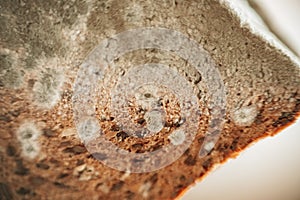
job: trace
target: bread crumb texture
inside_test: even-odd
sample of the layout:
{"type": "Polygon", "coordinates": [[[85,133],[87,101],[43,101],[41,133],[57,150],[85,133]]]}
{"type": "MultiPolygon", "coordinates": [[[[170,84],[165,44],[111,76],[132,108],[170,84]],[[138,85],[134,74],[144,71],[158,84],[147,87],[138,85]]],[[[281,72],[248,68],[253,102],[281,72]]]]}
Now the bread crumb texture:
{"type": "MultiPolygon", "coordinates": [[[[300,68],[285,55],[258,36],[252,34],[246,26],[241,27],[238,17],[217,0],[177,0],[167,1],[91,0],[53,1],[31,0],[26,1],[12,0],[0,0],[0,184],[0,199],[8,200],[13,199],[103,199],[174,199],[198,179],[202,177],[216,165],[222,163],[242,150],[254,141],[277,132],[294,121],[299,114],[300,106],[300,68]],[[180,107],[174,96],[170,95],[152,102],[167,112],[149,111],[129,105],[123,110],[132,114],[134,123],[139,127],[147,127],[153,134],[146,138],[133,137],[125,131],[108,109],[109,102],[101,101],[101,97],[109,94],[101,93],[98,104],[93,108],[100,123],[90,120],[89,116],[81,120],[82,135],[78,135],[74,125],[73,94],[73,87],[79,67],[89,53],[93,49],[104,39],[120,32],[140,27],[162,27],[180,32],[195,41],[209,53],[222,77],[227,94],[225,122],[217,143],[205,143],[205,148],[209,153],[204,157],[198,157],[200,148],[204,145],[206,130],[217,124],[219,120],[211,121],[211,110],[206,106],[209,99],[207,91],[209,87],[202,78],[202,74],[196,71],[185,61],[169,52],[152,49],[131,52],[114,61],[118,67],[114,68],[110,66],[99,86],[104,82],[112,86],[129,71],[130,66],[135,66],[147,63],[162,63],[177,71],[191,87],[199,104],[199,125],[194,139],[189,147],[178,160],[161,169],[146,173],[138,173],[124,172],[109,168],[100,161],[107,159],[107,154],[95,154],[98,160],[86,149],[85,144],[99,134],[103,134],[108,141],[121,148],[134,153],[152,152],[169,144],[178,147],[186,140],[186,132],[179,130],[189,119],[180,118],[180,107]]],[[[144,98],[151,98],[152,90],[148,94],[142,93],[144,98]]]]}

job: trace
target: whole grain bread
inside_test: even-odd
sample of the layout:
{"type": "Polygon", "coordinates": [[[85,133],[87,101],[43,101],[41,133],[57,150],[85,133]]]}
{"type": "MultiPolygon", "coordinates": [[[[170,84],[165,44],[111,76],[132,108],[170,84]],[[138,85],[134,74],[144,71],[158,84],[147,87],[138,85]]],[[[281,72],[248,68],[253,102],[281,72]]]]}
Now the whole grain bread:
{"type": "MultiPolygon", "coordinates": [[[[235,156],[249,145],[259,139],[273,135],[296,120],[300,109],[300,69],[296,60],[281,49],[253,31],[228,4],[220,0],[200,0],[140,1],[118,0],[98,1],[94,0],[56,1],[31,0],[27,1],[12,1],[0,0],[0,161],[0,199],[174,199],[197,180],[201,179],[215,166],[235,156]],[[226,102],[223,126],[220,130],[216,144],[205,143],[207,130],[219,121],[211,121],[212,111],[205,106],[207,92],[210,88],[192,66],[173,52],[167,52],[151,48],[129,52],[115,61],[116,68],[108,68],[102,79],[108,86],[102,90],[110,92],[115,81],[120,77],[135,73],[131,67],[147,63],[162,63],[176,71],[191,87],[197,97],[201,113],[196,120],[199,125],[192,142],[178,159],[164,167],[142,173],[129,170],[118,170],[104,164],[109,155],[90,150],[78,133],[76,116],[74,91],[79,91],[74,85],[81,75],[77,74],[93,53],[96,47],[105,39],[122,32],[143,27],[159,27],[177,31],[197,42],[207,54],[220,74],[226,93],[226,102]],[[204,156],[198,155],[201,148],[208,149],[204,156]]],[[[97,105],[94,110],[105,137],[120,148],[136,154],[154,151],[172,143],[179,144],[184,140],[178,135],[169,136],[189,119],[179,119],[177,112],[180,108],[176,95],[171,95],[166,99],[161,99],[157,103],[167,111],[165,122],[152,127],[146,125],[161,116],[154,111],[148,116],[133,103],[128,112],[136,117],[134,122],[159,133],[150,137],[133,136],[124,131],[111,112],[106,112],[109,107],[103,96],[97,96],[97,105]]],[[[171,159],[173,154],[166,153],[163,157],[171,159]]],[[[153,94],[144,93],[146,99],[153,94]]],[[[116,165],[121,161],[116,159],[116,165]]],[[[84,99],[89,97],[80,96],[84,99]]]]}

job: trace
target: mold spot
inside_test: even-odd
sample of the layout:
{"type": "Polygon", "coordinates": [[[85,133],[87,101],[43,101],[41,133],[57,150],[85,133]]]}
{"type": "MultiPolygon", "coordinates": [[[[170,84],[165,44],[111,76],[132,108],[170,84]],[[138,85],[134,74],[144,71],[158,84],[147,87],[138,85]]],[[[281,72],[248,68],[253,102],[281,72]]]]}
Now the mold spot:
{"type": "Polygon", "coordinates": [[[63,78],[62,74],[55,70],[47,68],[44,72],[40,73],[42,74],[38,81],[35,82],[32,91],[33,89],[33,98],[36,104],[44,108],[50,108],[54,106],[58,101],[60,98],[60,89],[63,83],[63,78]]]}
{"type": "Polygon", "coordinates": [[[23,79],[22,75],[20,71],[17,67],[14,67],[16,64],[10,57],[9,55],[0,55],[0,79],[1,85],[5,86],[5,87],[14,89],[18,88],[22,85],[23,79]]]}
{"type": "Polygon", "coordinates": [[[146,112],[144,118],[146,122],[146,126],[149,131],[153,133],[157,133],[163,129],[164,127],[164,123],[163,116],[161,112],[156,110],[153,110],[149,112],[146,112]]]}
{"type": "Polygon", "coordinates": [[[3,84],[5,86],[8,88],[12,88],[14,89],[18,88],[21,84],[23,80],[23,79],[20,72],[16,70],[12,69],[8,69],[10,70],[7,70],[1,75],[0,80],[3,84]]]}
{"type": "Polygon", "coordinates": [[[176,130],[172,132],[168,137],[168,138],[173,145],[179,145],[183,143],[185,139],[185,134],[183,130],[176,130]]]}
{"type": "Polygon", "coordinates": [[[231,118],[236,125],[241,126],[250,126],[255,120],[258,114],[258,111],[256,106],[255,105],[251,105],[249,106],[245,106],[240,108],[233,111],[231,115],[231,118]]]}
{"type": "Polygon", "coordinates": [[[97,138],[99,136],[100,132],[100,127],[97,120],[96,120],[92,118],[88,118],[79,123],[78,128],[78,133],[80,138],[84,143],[88,143],[88,142],[93,140],[97,138]]]}
{"type": "Polygon", "coordinates": [[[40,151],[40,145],[39,147],[38,139],[41,134],[40,130],[37,128],[35,124],[31,122],[27,122],[27,123],[22,124],[19,128],[17,132],[17,137],[20,143],[21,143],[22,155],[27,158],[32,159],[36,158],[38,155],[40,151]]]}

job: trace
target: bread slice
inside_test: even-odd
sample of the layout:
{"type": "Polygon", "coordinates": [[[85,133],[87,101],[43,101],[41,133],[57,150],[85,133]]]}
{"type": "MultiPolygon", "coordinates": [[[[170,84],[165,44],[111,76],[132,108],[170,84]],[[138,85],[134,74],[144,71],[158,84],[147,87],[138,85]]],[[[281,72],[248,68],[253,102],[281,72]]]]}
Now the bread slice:
{"type": "Polygon", "coordinates": [[[240,4],[222,0],[122,1],[79,1],[0,1],[0,127],[0,199],[175,199],[189,186],[206,175],[215,166],[235,156],[249,145],[259,139],[274,135],[296,120],[300,109],[300,74],[299,61],[275,39],[264,30],[258,30],[253,22],[249,22],[240,4]],[[117,53],[121,54],[103,70],[105,62],[117,53]],[[142,41],[145,48],[131,48],[133,43],[142,41]],[[117,51],[120,44],[128,50],[123,54],[117,51]],[[149,160],[139,155],[156,156],[149,160]],[[116,51],[104,51],[114,47],[116,51]],[[202,63],[195,66],[194,60],[202,63]],[[148,33],[149,41],[143,33],[148,33]]]}

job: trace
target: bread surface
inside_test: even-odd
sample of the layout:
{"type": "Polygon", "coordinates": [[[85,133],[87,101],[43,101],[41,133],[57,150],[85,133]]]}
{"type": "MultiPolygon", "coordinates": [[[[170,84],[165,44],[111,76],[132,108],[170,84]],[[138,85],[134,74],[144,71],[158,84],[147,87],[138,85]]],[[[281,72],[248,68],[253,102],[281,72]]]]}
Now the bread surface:
{"type": "MultiPolygon", "coordinates": [[[[235,156],[253,142],[265,137],[273,135],[294,121],[299,114],[300,106],[300,68],[289,57],[241,24],[238,17],[225,5],[217,1],[192,0],[160,1],[93,1],[41,1],[37,0],[25,1],[8,1],[0,0],[0,158],[0,199],[175,199],[189,186],[206,175],[215,166],[235,156]],[[74,86],[83,63],[87,60],[96,47],[105,39],[128,30],[136,29],[143,27],[158,27],[177,31],[197,42],[203,48],[218,70],[226,92],[226,101],[223,126],[216,142],[204,157],[199,156],[200,149],[206,145],[206,131],[219,121],[211,121],[212,113],[205,103],[208,98],[206,95],[210,88],[192,66],[173,52],[151,49],[129,52],[115,61],[116,68],[109,68],[103,79],[103,85],[109,84],[103,91],[110,92],[115,81],[124,74],[130,74],[131,66],[137,66],[147,63],[162,63],[174,70],[189,84],[197,97],[200,113],[194,140],[181,156],[169,165],[156,170],[140,173],[128,170],[117,170],[102,163],[108,155],[91,152],[78,135],[74,105],[74,86]]],[[[159,134],[146,138],[132,137],[122,130],[112,113],[105,110],[109,107],[98,95],[96,115],[106,138],[119,147],[134,153],[152,152],[172,143],[180,143],[180,138],[169,136],[185,122],[176,119],[179,100],[171,95],[159,102],[166,111],[167,117],[159,134]]],[[[130,112],[139,117],[134,121],[144,127],[146,120],[144,115],[136,114],[137,108],[134,103],[130,112]]],[[[171,158],[173,154],[164,154],[165,159],[171,158]]]]}

